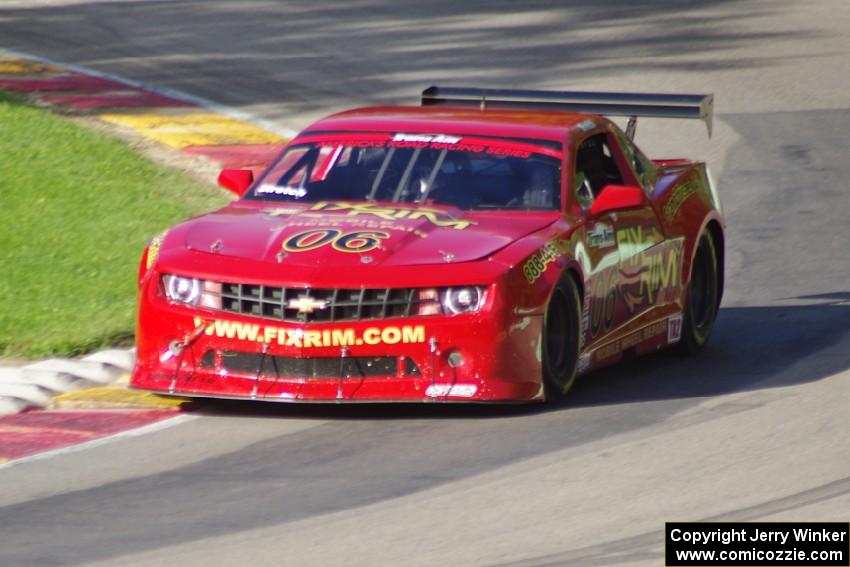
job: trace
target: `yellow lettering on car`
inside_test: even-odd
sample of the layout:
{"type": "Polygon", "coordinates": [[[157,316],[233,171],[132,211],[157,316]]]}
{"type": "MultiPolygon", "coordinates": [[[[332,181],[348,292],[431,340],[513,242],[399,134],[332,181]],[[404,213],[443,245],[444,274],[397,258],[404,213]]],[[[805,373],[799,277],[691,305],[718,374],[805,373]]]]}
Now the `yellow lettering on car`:
{"type": "Polygon", "coordinates": [[[317,331],[304,331],[304,348],[319,347],[323,346],[321,333],[317,331]]]}
{"type": "Polygon", "coordinates": [[[300,329],[286,329],[287,339],[284,346],[294,346],[300,348],[302,347],[301,334],[300,329]]]}
{"type": "Polygon", "coordinates": [[[467,228],[473,221],[463,221],[451,219],[439,219],[436,211],[422,210],[416,210],[407,214],[406,218],[413,220],[420,218],[425,218],[433,224],[442,227],[451,227],[455,229],[460,230],[467,228]]]}
{"type": "Polygon", "coordinates": [[[554,262],[569,250],[567,241],[558,240],[554,240],[546,243],[533,253],[529,259],[523,266],[523,272],[529,284],[533,284],[547,269],[550,264],[554,262]]]}
{"type": "MultiPolygon", "coordinates": [[[[322,211],[345,212],[345,216],[371,215],[386,220],[408,219],[413,220],[424,218],[436,226],[452,228],[458,230],[463,230],[476,222],[472,221],[455,219],[442,210],[425,207],[419,207],[412,209],[384,207],[368,203],[352,203],[341,201],[330,202],[320,201],[311,206],[310,211],[322,211]]],[[[312,213],[304,213],[309,216],[312,213]]]]}
{"type": "Polygon", "coordinates": [[[193,320],[194,326],[196,331],[204,327],[204,333],[207,335],[211,335],[214,333],[214,329],[209,325],[200,317],[194,317],[193,320]]]}
{"type": "Polygon", "coordinates": [[[374,345],[380,343],[381,339],[380,329],[372,327],[365,330],[363,334],[363,341],[365,344],[374,345]]]}
{"type": "Polygon", "coordinates": [[[657,291],[672,288],[679,284],[682,255],[681,240],[676,240],[674,245],[665,250],[653,255],[646,256],[643,262],[643,269],[640,276],[639,295],[647,298],[650,304],[654,303],[654,296],[657,291]]]}
{"type": "Polygon", "coordinates": [[[396,344],[402,340],[402,334],[400,329],[396,327],[386,327],[381,333],[381,338],[383,343],[388,344],[396,344]]]}
{"type": "Polygon", "coordinates": [[[258,335],[259,329],[259,325],[253,324],[241,324],[237,323],[233,325],[236,327],[236,334],[238,338],[242,340],[255,341],[258,335]]]}
{"type": "Polygon", "coordinates": [[[350,346],[355,344],[355,333],[353,329],[333,329],[331,332],[331,344],[334,346],[350,346]]]}
{"type": "Polygon", "coordinates": [[[416,344],[425,342],[425,327],[421,325],[409,326],[368,327],[360,335],[355,328],[340,328],[320,330],[266,326],[258,324],[221,320],[206,321],[196,316],[193,320],[196,331],[202,328],[205,335],[221,338],[264,343],[276,343],[281,346],[303,348],[344,347],[364,345],[377,345],[416,344]]]}
{"type": "Polygon", "coordinates": [[[269,326],[264,328],[264,342],[269,343],[273,341],[278,335],[278,329],[275,327],[271,327],[269,326]]]}
{"type": "Polygon", "coordinates": [[[235,324],[227,321],[221,321],[217,320],[214,324],[215,333],[217,337],[228,338],[234,338],[235,334],[235,324]]]}
{"type": "Polygon", "coordinates": [[[425,335],[424,326],[419,325],[414,327],[406,326],[402,328],[403,343],[425,343],[425,335]]]}
{"type": "Polygon", "coordinates": [[[697,192],[699,186],[697,180],[692,178],[687,182],[676,189],[663,208],[663,212],[668,221],[671,221],[676,214],[683,203],[692,195],[697,192]]]}

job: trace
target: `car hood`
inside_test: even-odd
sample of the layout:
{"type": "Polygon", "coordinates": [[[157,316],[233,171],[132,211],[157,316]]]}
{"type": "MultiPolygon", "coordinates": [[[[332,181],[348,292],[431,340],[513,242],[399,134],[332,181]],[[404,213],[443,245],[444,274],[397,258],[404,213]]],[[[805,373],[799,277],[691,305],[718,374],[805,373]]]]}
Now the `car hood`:
{"type": "Polygon", "coordinates": [[[419,207],[412,205],[332,202],[281,207],[261,207],[254,203],[236,203],[183,224],[184,245],[189,249],[244,259],[264,261],[287,265],[326,266],[343,269],[347,266],[409,266],[471,261],[484,258],[522,237],[543,228],[556,220],[557,213],[493,212],[481,213],[463,211],[450,207],[419,207]]]}

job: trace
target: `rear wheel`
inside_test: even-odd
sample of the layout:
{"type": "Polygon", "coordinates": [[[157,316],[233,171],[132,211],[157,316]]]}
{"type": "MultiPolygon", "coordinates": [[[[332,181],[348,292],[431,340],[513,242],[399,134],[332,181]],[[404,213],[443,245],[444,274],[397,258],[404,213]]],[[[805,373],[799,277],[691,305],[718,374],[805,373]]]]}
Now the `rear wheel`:
{"type": "Polygon", "coordinates": [[[554,289],[545,315],[542,342],[542,360],[543,380],[546,399],[550,401],[562,400],[570,389],[576,377],[581,322],[579,294],[575,283],[571,277],[565,276],[554,289]]]}
{"type": "Polygon", "coordinates": [[[691,276],[684,315],[681,348],[688,353],[695,353],[704,347],[711,333],[718,312],[719,276],[718,263],[716,249],[712,238],[707,234],[703,234],[700,239],[691,269],[691,276]]]}

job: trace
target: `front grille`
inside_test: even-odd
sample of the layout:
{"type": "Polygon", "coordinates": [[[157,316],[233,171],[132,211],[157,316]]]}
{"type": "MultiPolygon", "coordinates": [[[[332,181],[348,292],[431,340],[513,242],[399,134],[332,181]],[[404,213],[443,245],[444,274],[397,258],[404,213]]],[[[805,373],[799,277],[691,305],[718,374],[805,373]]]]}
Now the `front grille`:
{"type": "Polygon", "coordinates": [[[319,289],[289,288],[248,284],[223,283],[221,292],[222,310],[229,312],[295,322],[327,322],[414,316],[419,302],[416,288],[340,289],[319,289]]]}
{"type": "MultiPolygon", "coordinates": [[[[401,368],[399,366],[399,358],[394,356],[374,357],[310,357],[304,358],[266,355],[250,353],[222,351],[218,369],[238,374],[261,375],[266,377],[299,378],[303,379],[347,377],[356,378],[407,376],[420,376],[419,367],[410,359],[404,356],[401,368]]],[[[200,366],[211,369],[215,368],[215,351],[206,351],[200,366]]]]}

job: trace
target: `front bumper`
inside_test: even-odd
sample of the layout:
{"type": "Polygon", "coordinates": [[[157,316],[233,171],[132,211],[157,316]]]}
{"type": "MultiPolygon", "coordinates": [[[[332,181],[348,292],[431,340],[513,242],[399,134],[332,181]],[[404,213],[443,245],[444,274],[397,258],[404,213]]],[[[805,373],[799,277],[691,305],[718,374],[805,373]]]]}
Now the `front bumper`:
{"type": "Polygon", "coordinates": [[[185,307],[143,290],[140,300],[137,333],[137,362],[131,378],[131,387],[184,396],[217,397],[273,401],[356,402],[424,401],[471,402],[528,401],[542,399],[538,357],[541,317],[532,315],[518,316],[508,308],[493,308],[474,314],[454,316],[432,316],[303,325],[185,307]]]}

